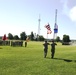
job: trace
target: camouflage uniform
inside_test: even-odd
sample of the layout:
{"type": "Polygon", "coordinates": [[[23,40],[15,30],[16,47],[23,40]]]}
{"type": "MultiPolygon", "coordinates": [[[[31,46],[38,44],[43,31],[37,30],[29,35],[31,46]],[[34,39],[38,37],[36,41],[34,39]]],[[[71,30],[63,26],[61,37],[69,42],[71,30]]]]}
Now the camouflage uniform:
{"type": "Polygon", "coordinates": [[[52,41],[51,48],[51,58],[53,58],[55,53],[55,45],[57,45],[57,44],[53,42],[55,41],[52,41]]]}
{"type": "Polygon", "coordinates": [[[48,44],[46,40],[44,44],[43,43],[44,49],[44,58],[46,58],[48,50],[48,48],[49,42],[48,44]]]}

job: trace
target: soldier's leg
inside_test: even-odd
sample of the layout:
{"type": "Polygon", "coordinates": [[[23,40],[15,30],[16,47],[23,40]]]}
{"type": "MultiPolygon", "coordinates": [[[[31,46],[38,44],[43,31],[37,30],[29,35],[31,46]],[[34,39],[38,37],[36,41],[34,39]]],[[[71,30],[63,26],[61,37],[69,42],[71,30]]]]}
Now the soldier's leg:
{"type": "Polygon", "coordinates": [[[51,58],[53,58],[53,51],[51,49],[51,58]]]}
{"type": "Polygon", "coordinates": [[[47,49],[45,49],[45,59],[47,55],[47,49]]]}
{"type": "Polygon", "coordinates": [[[54,59],[55,50],[53,50],[52,56],[54,59]]]}
{"type": "Polygon", "coordinates": [[[44,58],[46,58],[46,54],[44,50],[44,58]]]}
{"type": "Polygon", "coordinates": [[[46,58],[46,52],[44,48],[44,58],[46,58]]]}
{"type": "Polygon", "coordinates": [[[52,49],[51,54],[51,58],[55,57],[54,56],[54,51],[52,49]]]}
{"type": "Polygon", "coordinates": [[[53,58],[53,52],[51,52],[51,58],[53,58]]]}
{"type": "Polygon", "coordinates": [[[52,54],[52,58],[54,58],[54,51],[52,54]]]}
{"type": "Polygon", "coordinates": [[[44,51],[44,53],[44,59],[46,56],[44,51]]]}

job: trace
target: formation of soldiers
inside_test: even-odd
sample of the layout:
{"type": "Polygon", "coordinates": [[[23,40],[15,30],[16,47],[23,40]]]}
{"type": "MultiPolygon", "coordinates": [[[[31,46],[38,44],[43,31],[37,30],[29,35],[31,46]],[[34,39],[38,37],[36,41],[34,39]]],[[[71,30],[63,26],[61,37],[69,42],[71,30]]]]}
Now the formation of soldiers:
{"type": "Polygon", "coordinates": [[[8,41],[0,40],[0,46],[14,46],[12,47],[21,46],[22,48],[23,44],[26,48],[27,46],[27,41],[14,41],[6,40],[8,41]]]}
{"type": "Polygon", "coordinates": [[[48,50],[48,45],[52,46],[51,47],[51,58],[54,58],[55,50],[55,45],[58,45],[53,41],[55,40],[52,40],[52,44],[49,44],[46,40],[43,45],[44,47],[44,58],[46,58],[48,50]]]}

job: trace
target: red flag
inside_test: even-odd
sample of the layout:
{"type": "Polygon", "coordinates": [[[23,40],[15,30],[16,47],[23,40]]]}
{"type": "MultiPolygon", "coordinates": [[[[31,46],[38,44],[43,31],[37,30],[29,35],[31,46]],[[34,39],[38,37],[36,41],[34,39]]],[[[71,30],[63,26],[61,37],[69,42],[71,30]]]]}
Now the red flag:
{"type": "Polygon", "coordinates": [[[5,42],[6,38],[6,34],[4,34],[4,37],[3,35],[2,40],[4,40],[5,42]]]}

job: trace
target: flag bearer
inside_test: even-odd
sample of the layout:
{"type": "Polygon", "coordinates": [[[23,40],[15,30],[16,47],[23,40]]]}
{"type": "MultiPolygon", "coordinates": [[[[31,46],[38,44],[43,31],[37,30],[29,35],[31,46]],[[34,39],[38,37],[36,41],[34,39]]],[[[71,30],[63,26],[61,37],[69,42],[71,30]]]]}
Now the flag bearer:
{"type": "Polygon", "coordinates": [[[49,42],[48,44],[46,40],[43,45],[44,47],[44,58],[46,58],[48,50],[48,45],[50,45],[49,42]]]}
{"type": "Polygon", "coordinates": [[[53,39],[51,46],[51,58],[54,58],[55,50],[55,45],[57,45],[56,42],[55,44],[53,39]]]}

